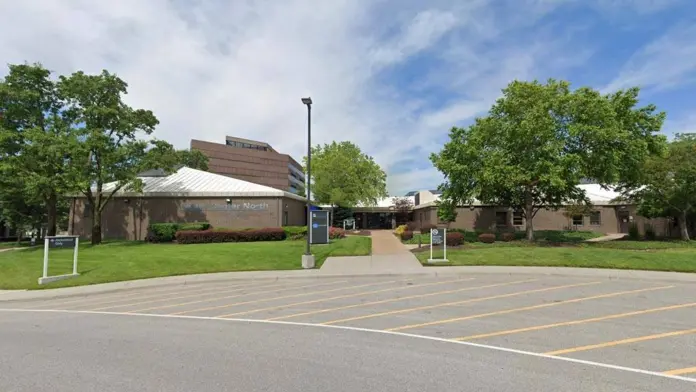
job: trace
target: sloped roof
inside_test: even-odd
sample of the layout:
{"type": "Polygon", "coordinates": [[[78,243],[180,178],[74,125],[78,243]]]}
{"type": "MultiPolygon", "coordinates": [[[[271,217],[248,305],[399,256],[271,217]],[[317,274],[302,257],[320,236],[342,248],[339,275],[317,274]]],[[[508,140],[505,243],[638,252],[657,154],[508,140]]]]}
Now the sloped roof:
{"type": "MultiPolygon", "coordinates": [[[[373,205],[359,204],[352,208],[359,209],[379,208],[381,209],[388,208],[394,206],[393,200],[395,197],[401,199],[406,199],[410,200],[413,205],[415,202],[415,196],[389,196],[378,200],[376,204],[373,205]]],[[[329,205],[322,205],[321,207],[327,208],[332,207],[329,205]]]]}
{"type": "MultiPolygon", "coordinates": [[[[598,184],[580,184],[577,188],[583,189],[593,205],[611,205],[614,199],[620,196],[621,194],[611,189],[604,189],[598,184]]],[[[421,204],[415,207],[415,209],[430,207],[436,205],[435,200],[430,202],[421,204]]],[[[474,205],[478,206],[483,205],[476,199],[473,204],[474,205]]],[[[437,195],[436,200],[439,199],[439,195],[437,195]]]]}
{"type": "MultiPolygon", "coordinates": [[[[175,172],[168,176],[148,176],[149,173],[142,173],[146,175],[139,177],[144,183],[143,192],[139,193],[126,190],[120,190],[113,196],[176,197],[287,197],[299,200],[305,201],[305,198],[292,193],[265,186],[221,175],[186,167],[182,167],[175,172]]],[[[115,188],[116,183],[108,183],[103,186],[104,193],[115,188]]]]}

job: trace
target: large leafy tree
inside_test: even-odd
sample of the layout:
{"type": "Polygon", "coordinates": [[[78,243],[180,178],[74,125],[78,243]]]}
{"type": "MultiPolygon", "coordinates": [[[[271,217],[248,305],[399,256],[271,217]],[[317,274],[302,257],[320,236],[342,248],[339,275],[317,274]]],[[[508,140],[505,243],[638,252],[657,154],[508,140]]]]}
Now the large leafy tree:
{"type": "Polygon", "coordinates": [[[139,138],[140,135],[151,135],[159,121],[151,111],[131,108],[122,100],[127,91],[127,84],[115,75],[104,70],[100,75],[88,75],[79,71],[67,77],[61,75],[58,88],[65,101],[65,111],[80,125],[73,131],[79,134],[80,142],[73,154],[74,158],[70,173],[86,198],[92,219],[92,244],[100,244],[102,237],[102,212],[115,193],[126,189],[137,191],[142,187],[142,183],[136,175],[146,169],[161,168],[171,171],[178,162],[174,149],[170,144],[160,140],[145,141],[139,138]]]}
{"type": "Polygon", "coordinates": [[[491,203],[510,207],[521,212],[526,221],[526,236],[529,241],[534,239],[533,219],[540,208],[558,209],[567,204],[590,203],[585,194],[578,186],[584,178],[592,178],[602,184],[629,183],[637,179],[639,170],[646,158],[660,150],[664,143],[664,137],[657,135],[665,118],[665,113],[658,113],[653,105],[637,108],[639,90],[635,88],[604,95],[590,88],[570,89],[569,82],[550,80],[546,83],[514,81],[503,90],[503,95],[492,107],[488,115],[478,119],[468,128],[452,128],[449,141],[440,153],[431,155],[432,162],[446,177],[441,187],[444,199],[459,204],[468,204],[477,199],[484,203],[491,203]]]}
{"type": "MultiPolygon", "coordinates": [[[[386,174],[372,158],[361,151],[359,147],[352,143],[345,141],[338,143],[334,141],[330,144],[318,145],[312,148],[311,172],[312,176],[311,196],[315,201],[336,206],[351,207],[361,204],[368,205],[375,205],[378,200],[387,196],[386,185],[386,174]]],[[[304,156],[304,166],[307,166],[307,158],[304,156]]]]}
{"type": "Polygon", "coordinates": [[[670,217],[677,220],[681,239],[690,241],[689,220],[696,211],[696,134],[678,134],[668,147],[663,155],[651,157],[639,172],[641,178],[633,184],[627,184],[622,191],[625,197],[639,205],[639,214],[648,217],[670,217]]]}
{"type": "Polygon", "coordinates": [[[16,205],[17,211],[5,208],[8,219],[18,225],[18,217],[28,216],[20,211],[32,210],[32,217],[37,216],[39,210],[43,210],[47,219],[47,235],[55,235],[60,213],[64,206],[61,199],[62,195],[75,189],[75,185],[69,175],[69,166],[78,141],[76,135],[72,132],[70,115],[62,110],[62,100],[55,83],[50,77],[50,72],[39,64],[9,65],[9,73],[0,83],[0,111],[2,115],[0,122],[0,170],[2,191],[7,194],[6,206],[16,205]],[[14,202],[20,193],[24,200],[19,205],[14,202]],[[29,203],[36,203],[30,209],[29,203]]]}

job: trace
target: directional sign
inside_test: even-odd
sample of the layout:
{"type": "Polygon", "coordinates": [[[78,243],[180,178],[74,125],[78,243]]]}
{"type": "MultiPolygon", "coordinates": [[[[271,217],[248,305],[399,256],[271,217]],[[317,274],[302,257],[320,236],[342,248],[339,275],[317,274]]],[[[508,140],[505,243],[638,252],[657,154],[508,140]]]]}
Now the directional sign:
{"type": "Polygon", "coordinates": [[[443,237],[443,231],[438,229],[431,229],[431,244],[435,245],[439,245],[443,243],[444,242],[443,237]]]}
{"type": "Polygon", "coordinates": [[[311,220],[310,241],[311,244],[329,244],[329,211],[325,210],[318,210],[312,212],[311,216],[311,220]]]}
{"type": "Polygon", "coordinates": [[[54,237],[52,238],[48,238],[48,242],[49,248],[75,248],[76,237],[54,237]]]}

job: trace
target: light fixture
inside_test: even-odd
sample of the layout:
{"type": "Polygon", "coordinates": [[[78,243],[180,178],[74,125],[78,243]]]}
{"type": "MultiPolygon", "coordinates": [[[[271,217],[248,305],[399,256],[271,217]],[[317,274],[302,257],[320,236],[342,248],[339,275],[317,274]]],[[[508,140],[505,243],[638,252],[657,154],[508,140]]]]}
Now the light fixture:
{"type": "Polygon", "coordinates": [[[227,198],[226,201],[227,204],[231,204],[232,200],[229,198],[227,198]]]}
{"type": "Polygon", "coordinates": [[[127,198],[125,200],[124,198],[124,203],[127,204],[131,201],[127,198]]]}
{"type": "Polygon", "coordinates": [[[311,97],[305,97],[307,98],[302,98],[301,100],[303,104],[307,105],[311,105],[313,103],[311,97]]]}
{"type": "Polygon", "coordinates": [[[472,203],[469,207],[469,208],[472,212],[475,208],[475,207],[472,203]]]}

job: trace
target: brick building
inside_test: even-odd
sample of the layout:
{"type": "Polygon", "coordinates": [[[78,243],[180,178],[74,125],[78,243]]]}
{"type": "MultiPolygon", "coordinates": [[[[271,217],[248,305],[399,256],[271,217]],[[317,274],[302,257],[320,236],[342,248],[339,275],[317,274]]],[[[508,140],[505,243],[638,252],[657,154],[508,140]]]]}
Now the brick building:
{"type": "Polygon", "coordinates": [[[208,157],[208,163],[210,172],[294,193],[298,193],[304,186],[305,178],[302,166],[289,155],[277,152],[267,143],[246,139],[227,136],[225,144],[207,142],[198,140],[191,140],[190,149],[200,151],[208,157]]]}
{"type": "MultiPolygon", "coordinates": [[[[103,237],[109,239],[143,240],[147,235],[147,228],[150,223],[179,222],[209,222],[214,227],[243,228],[279,227],[289,225],[306,225],[306,199],[289,192],[221,175],[184,167],[168,176],[158,170],[142,173],[140,177],[144,183],[143,193],[118,191],[104,209],[102,219],[103,237]]],[[[91,238],[91,217],[86,198],[76,197],[71,200],[69,223],[69,233],[85,238],[91,238]]],[[[105,193],[114,188],[114,183],[104,185],[105,193]]]]}

